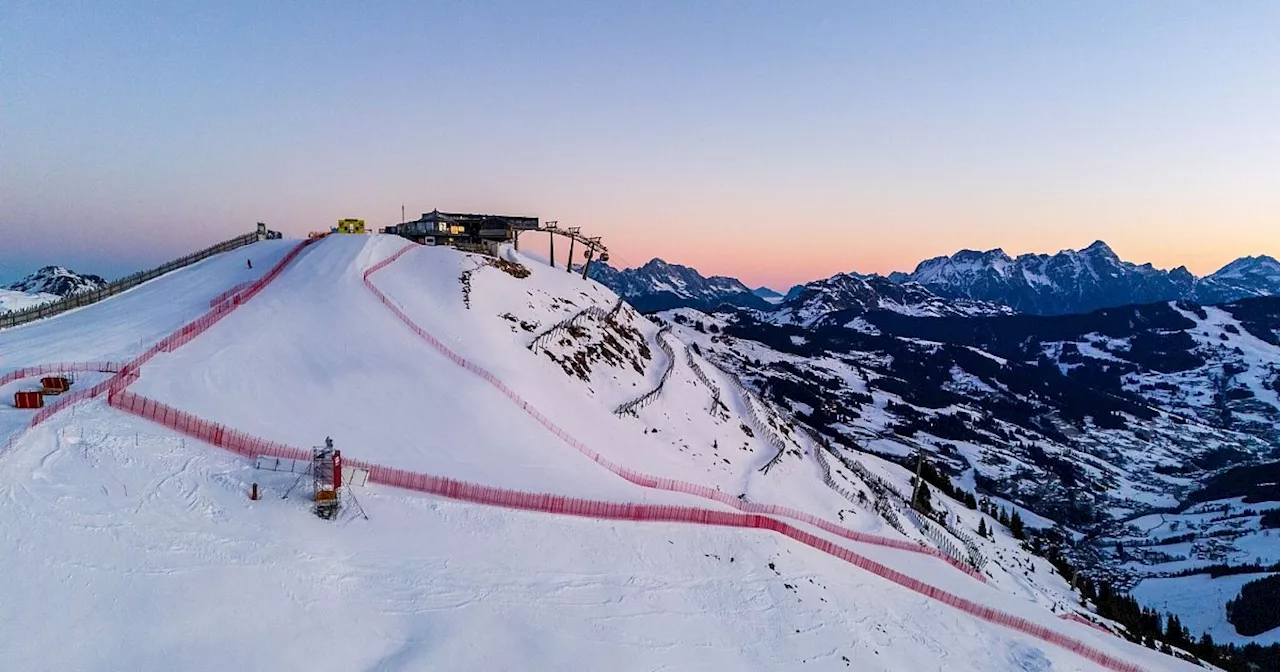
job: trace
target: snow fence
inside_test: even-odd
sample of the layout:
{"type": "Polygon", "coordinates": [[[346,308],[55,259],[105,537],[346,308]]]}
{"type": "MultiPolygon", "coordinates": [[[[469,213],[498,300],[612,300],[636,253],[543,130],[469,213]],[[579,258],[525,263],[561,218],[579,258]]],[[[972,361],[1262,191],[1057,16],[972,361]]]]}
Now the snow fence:
{"type": "Polygon", "coordinates": [[[727,363],[708,357],[707,360],[727,377],[734,388],[738,391],[744,407],[749,425],[776,450],[774,455],[759,471],[766,474],[773,467],[780,462],[786,451],[786,446],[781,436],[761,419],[754,408],[755,396],[742,379],[727,363]]]}
{"type": "Polygon", "coordinates": [[[537,352],[539,348],[544,347],[546,342],[555,336],[564,333],[569,329],[587,318],[612,319],[612,314],[597,306],[592,305],[562,320],[533,338],[528,347],[531,351],[537,352]]]}
{"type": "MultiPolygon", "coordinates": [[[[349,466],[369,469],[369,481],[466,502],[529,511],[607,520],[682,523],[772,531],[840,559],[924,596],[951,606],[980,619],[1012,629],[1061,647],[1115,672],[1141,672],[1143,668],[1117,658],[1050,628],[955,595],[867,558],[833,542],[766,515],[681,506],[607,502],[546,493],[533,493],[494,487],[352,460],[347,460],[349,466]]],[[[197,417],[151,399],[121,390],[109,394],[108,402],[111,406],[157,423],[191,437],[248,457],[263,455],[288,459],[307,460],[311,451],[256,437],[197,417]]]]}
{"type": "Polygon", "coordinates": [[[68,362],[38,365],[20,368],[0,376],[0,385],[5,385],[26,378],[55,374],[94,372],[117,373],[124,364],[117,362],[103,362],[68,362]]]}
{"type": "Polygon", "coordinates": [[[283,257],[265,274],[256,280],[238,285],[220,297],[216,305],[208,312],[172,333],[129,362],[122,364],[110,362],[80,363],[68,363],[30,367],[6,374],[5,379],[20,372],[44,369],[39,373],[54,373],[48,367],[71,367],[60,369],[68,372],[93,370],[116,373],[111,378],[89,388],[83,388],[61,395],[52,403],[39,410],[32,418],[27,428],[9,438],[2,447],[6,451],[12,447],[28,429],[33,428],[72,404],[98,397],[104,393],[121,391],[138,378],[140,367],[160,352],[170,352],[194,339],[258,293],[279,276],[286,266],[313,243],[321,239],[317,238],[300,242],[283,257]]]}
{"type": "Polygon", "coordinates": [[[259,240],[257,232],[236,237],[210,247],[169,262],[151,270],[139,272],[115,281],[100,289],[74,294],[52,302],[0,315],[0,328],[6,328],[53,316],[72,309],[92,304],[133,288],[145,282],[218,254],[245,246],[259,240]]]}
{"type": "MultiPolygon", "coordinates": [[[[0,376],[0,385],[5,385],[22,379],[50,374],[64,374],[89,372],[117,373],[124,367],[121,362],[67,362],[23,367],[0,376]]],[[[60,395],[51,403],[43,407],[34,414],[28,425],[7,439],[0,447],[0,453],[6,452],[31,428],[39,424],[55,413],[70,405],[101,393],[106,387],[106,381],[90,388],[77,389],[60,395]]]]}
{"type": "Polygon", "coordinates": [[[392,301],[371,282],[370,276],[394,262],[417,245],[410,244],[366,270],[363,275],[364,284],[394,315],[421,339],[457,365],[471,372],[496,388],[546,429],[568,445],[621,478],[646,488],[689,494],[716,501],[747,513],[781,516],[800,521],[852,541],[887,547],[936,557],[974,578],[985,583],[985,577],[965,563],[955,559],[938,550],[909,541],[850,530],[808,513],[790,507],[746,501],[712,487],[668,478],[661,478],[625,467],[608,459],[560,427],[492,373],[455,352],[411,319],[392,301]]]}
{"type": "Polygon", "coordinates": [[[712,402],[708,412],[714,415],[718,407],[722,404],[720,387],[711,381],[702,368],[695,359],[691,345],[686,344],[685,349],[686,361],[689,367],[699,381],[711,390],[712,398],[712,402]]]}
{"type": "Polygon", "coordinates": [[[655,337],[656,344],[666,357],[665,366],[655,387],[638,397],[622,404],[614,411],[615,416],[629,413],[636,416],[637,409],[645,407],[660,395],[664,389],[666,383],[674,369],[675,361],[674,352],[665,337],[669,334],[671,327],[667,324],[660,328],[655,337]]]}

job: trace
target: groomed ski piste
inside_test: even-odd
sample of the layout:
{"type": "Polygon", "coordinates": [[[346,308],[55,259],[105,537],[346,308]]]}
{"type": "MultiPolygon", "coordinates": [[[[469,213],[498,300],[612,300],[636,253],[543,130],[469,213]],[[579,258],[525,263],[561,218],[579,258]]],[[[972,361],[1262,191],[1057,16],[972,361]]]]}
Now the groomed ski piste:
{"type": "Polygon", "coordinates": [[[1061,615],[901,533],[823,484],[812,446],[766,408],[762,419],[789,449],[765,474],[779,451],[742,417],[744,401],[711,365],[701,367],[721,392],[721,407],[678,349],[663,391],[633,415],[612,412],[655,386],[667,362],[654,341],[660,328],[626,307],[604,318],[592,317],[535,351],[527,347],[538,333],[592,305],[609,312],[618,298],[601,286],[506,249],[504,263],[386,236],[331,236],[314,242],[266,241],[197,263],[95,305],[0,333],[0,392],[8,397],[47,370],[78,369],[76,389],[38,412],[0,406],[0,564],[0,648],[12,669],[342,669],[568,669],[1149,670],[1200,669],[1061,615]],[[296,477],[254,469],[254,454],[301,455],[330,435],[349,462],[370,466],[370,485],[353,489],[369,519],[347,512],[336,522],[316,519],[305,496],[282,497],[296,477]],[[247,498],[252,482],[263,488],[262,500],[247,498]]]}

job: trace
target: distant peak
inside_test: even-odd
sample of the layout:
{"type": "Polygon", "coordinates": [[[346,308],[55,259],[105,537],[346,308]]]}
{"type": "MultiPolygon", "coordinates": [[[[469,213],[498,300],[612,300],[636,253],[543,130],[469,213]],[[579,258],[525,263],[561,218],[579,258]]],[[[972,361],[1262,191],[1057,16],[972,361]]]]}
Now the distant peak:
{"type": "Polygon", "coordinates": [[[101,287],[107,284],[106,280],[99,276],[90,274],[82,275],[61,266],[51,265],[42,268],[8,287],[12,290],[25,293],[40,294],[52,294],[64,296],[101,287]]]}
{"type": "Polygon", "coordinates": [[[1097,240],[1082,251],[1097,254],[1103,254],[1109,256],[1116,256],[1113,250],[1108,244],[1101,240],[1097,240]]]}
{"type": "MultiPolygon", "coordinates": [[[[980,260],[984,261],[997,260],[1010,260],[1010,258],[1002,248],[998,247],[984,251],[980,251],[971,249],[962,249],[949,258],[954,261],[971,261],[980,260]]],[[[947,257],[940,257],[936,259],[947,259],[947,257]]]]}
{"type": "Polygon", "coordinates": [[[655,257],[641,267],[641,269],[650,272],[679,272],[685,269],[690,268],[679,264],[668,262],[661,258],[655,257]]]}
{"type": "Polygon", "coordinates": [[[1280,262],[1268,255],[1259,255],[1257,256],[1245,256],[1234,260],[1214,273],[1212,277],[1222,278],[1254,273],[1273,273],[1280,272],[1280,262]]]}

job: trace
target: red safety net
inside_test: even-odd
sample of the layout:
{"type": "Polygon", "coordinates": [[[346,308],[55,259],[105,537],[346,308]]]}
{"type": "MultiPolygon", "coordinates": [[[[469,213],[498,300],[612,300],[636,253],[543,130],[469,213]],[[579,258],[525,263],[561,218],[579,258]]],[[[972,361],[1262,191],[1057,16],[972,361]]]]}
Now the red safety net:
{"type": "Polygon", "coordinates": [[[208,305],[212,308],[217,307],[218,305],[231,299],[233,296],[249,287],[255,281],[245,281],[238,284],[213,298],[208,305]]]}
{"type": "MultiPolygon", "coordinates": [[[[113,377],[89,388],[82,388],[59,396],[56,401],[47,405],[34,414],[27,428],[36,426],[72,404],[98,397],[105,392],[122,390],[138,378],[138,368],[160,352],[170,352],[194,339],[263,289],[271,282],[305,249],[319,239],[307,239],[293,248],[265,274],[253,282],[237,287],[211,310],[158,342],[142,354],[125,364],[107,362],[58,364],[24,368],[6,375],[5,382],[12,376],[24,377],[46,373],[103,370],[117,373],[113,377]],[[48,367],[71,367],[54,369],[48,367]]],[[[6,440],[5,449],[11,448],[26,430],[6,440]]]]}
{"type": "Polygon", "coordinates": [[[5,385],[22,379],[53,374],[67,374],[89,372],[117,373],[124,364],[117,362],[63,362],[24,367],[11,371],[0,376],[0,385],[5,385]]]}
{"type": "MultiPolygon", "coordinates": [[[[347,459],[348,465],[369,469],[369,481],[461,501],[528,511],[610,520],[681,523],[766,530],[781,534],[934,600],[944,603],[983,620],[1004,626],[1065,648],[1109,669],[1119,672],[1141,672],[1142,668],[1103,652],[1073,638],[1027,619],[985,606],[931,585],[858,554],[831,541],[766,515],[681,506],[607,502],[547,493],[534,493],[500,488],[347,459]]],[[[310,451],[257,437],[197,417],[156,401],[125,391],[109,394],[108,402],[114,407],[152,421],[196,439],[230,450],[246,457],[262,455],[301,460],[310,459],[310,451]]]]}

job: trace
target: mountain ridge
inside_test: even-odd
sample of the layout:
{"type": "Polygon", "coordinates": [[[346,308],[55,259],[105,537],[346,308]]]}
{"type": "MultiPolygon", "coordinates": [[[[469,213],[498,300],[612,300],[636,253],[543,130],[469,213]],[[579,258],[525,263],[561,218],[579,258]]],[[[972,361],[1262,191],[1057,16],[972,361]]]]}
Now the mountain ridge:
{"type": "Polygon", "coordinates": [[[1013,257],[1000,248],[982,251],[967,249],[921,261],[911,273],[896,271],[886,275],[845,272],[793,287],[784,295],[767,288],[751,289],[735,277],[702,275],[694,268],[655,259],[638,268],[616,269],[604,264],[593,265],[591,276],[631,301],[643,313],[686,307],[710,310],[724,303],[782,314],[782,320],[800,319],[810,324],[821,318],[824,304],[828,313],[857,309],[863,312],[881,308],[908,315],[945,315],[1017,313],[1044,315],[1081,314],[1104,308],[1182,299],[1208,305],[1227,303],[1251,297],[1280,295],[1280,262],[1268,255],[1242,256],[1208,276],[1198,277],[1183,266],[1168,270],[1122,260],[1106,242],[1098,240],[1079,250],[1064,249],[1054,254],[1026,253],[1013,257]]]}
{"type": "Polygon", "coordinates": [[[983,251],[965,249],[948,256],[940,256],[921,261],[911,273],[892,273],[888,277],[897,282],[918,282],[943,297],[988,301],[1003,304],[1023,313],[1047,315],[1086,313],[1097,309],[1170,300],[1189,300],[1204,304],[1225,303],[1253,296],[1280,295],[1280,263],[1266,255],[1240,257],[1209,276],[1197,277],[1183,265],[1167,271],[1150,263],[1138,264],[1122,260],[1106,242],[1099,240],[1080,250],[1066,249],[1053,254],[1029,253],[1011,257],[1000,248],[983,251]]]}

